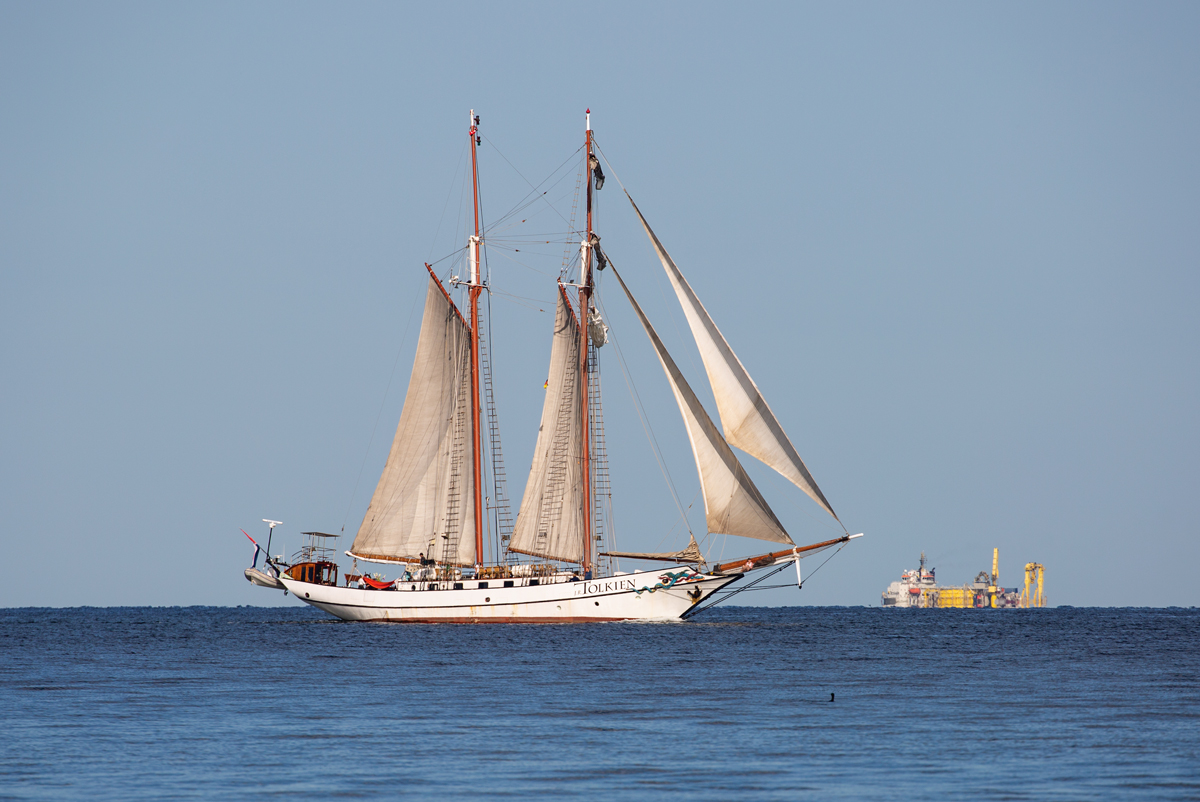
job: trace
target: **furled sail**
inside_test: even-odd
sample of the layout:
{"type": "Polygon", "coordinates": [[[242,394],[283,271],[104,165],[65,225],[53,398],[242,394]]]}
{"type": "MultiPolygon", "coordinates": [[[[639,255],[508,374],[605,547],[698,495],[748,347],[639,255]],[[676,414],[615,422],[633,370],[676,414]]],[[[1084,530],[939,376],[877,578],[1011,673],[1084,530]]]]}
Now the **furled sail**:
{"type": "Polygon", "coordinates": [[[599,556],[653,560],[682,563],[699,563],[704,562],[704,558],[696,541],[694,535],[685,549],[675,552],[659,552],[655,553],[639,552],[624,552],[616,551],[603,553],[599,556]]]}
{"type": "Polygon", "coordinates": [[[754,382],[686,280],[644,218],[634,202],[630,198],[679,299],[699,350],[712,388],[727,442],[753,456],[777,471],[805,492],[837,520],[836,515],[754,382]]]}
{"type": "Polygon", "coordinates": [[[550,360],[550,372],[546,387],[541,423],[528,480],[509,546],[511,551],[552,559],[577,562],[583,559],[584,537],[582,462],[583,442],[581,368],[581,328],[564,288],[560,285],[550,360]]]}
{"type": "Polygon", "coordinates": [[[685,423],[700,476],[706,512],[707,525],[710,532],[742,536],[789,544],[793,542],[741,465],[690,387],[640,307],[610,261],[610,265],[650,339],[669,380],[685,423]]]}
{"type": "Polygon", "coordinates": [[[588,319],[588,328],[589,338],[596,348],[602,347],[607,343],[609,327],[604,322],[598,308],[592,307],[589,312],[588,319]]]}
{"type": "Polygon", "coordinates": [[[351,549],[352,555],[366,559],[415,560],[422,553],[445,564],[469,565],[475,563],[474,514],[471,419],[470,329],[440,284],[431,274],[420,335],[408,390],[388,460],[351,549]]]}

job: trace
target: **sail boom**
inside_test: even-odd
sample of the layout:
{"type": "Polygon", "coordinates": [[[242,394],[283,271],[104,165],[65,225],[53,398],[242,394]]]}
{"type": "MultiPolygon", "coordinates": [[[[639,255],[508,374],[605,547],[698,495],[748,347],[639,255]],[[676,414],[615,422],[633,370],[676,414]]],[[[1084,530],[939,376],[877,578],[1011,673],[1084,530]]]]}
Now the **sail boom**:
{"type": "Polygon", "coordinates": [[[694,536],[690,538],[688,546],[677,552],[657,553],[612,551],[602,554],[605,556],[634,559],[651,560],[681,563],[701,563],[705,561],[694,536]]]}
{"type": "Polygon", "coordinates": [[[651,553],[629,552],[602,552],[599,556],[615,557],[620,558],[679,563],[679,564],[700,562],[689,555],[684,555],[677,553],[651,553]]]}
{"type": "MultiPolygon", "coordinates": [[[[387,555],[373,554],[349,550],[344,553],[351,558],[373,563],[405,565],[418,563],[420,559],[419,554],[417,556],[387,555]]],[[[470,567],[475,563],[469,562],[445,562],[438,560],[437,564],[458,567],[470,567]]]]}
{"type": "Polygon", "coordinates": [[[552,554],[544,553],[516,548],[511,547],[507,548],[510,552],[534,557],[568,563],[581,564],[582,560],[578,558],[573,559],[556,556],[552,554]]]}

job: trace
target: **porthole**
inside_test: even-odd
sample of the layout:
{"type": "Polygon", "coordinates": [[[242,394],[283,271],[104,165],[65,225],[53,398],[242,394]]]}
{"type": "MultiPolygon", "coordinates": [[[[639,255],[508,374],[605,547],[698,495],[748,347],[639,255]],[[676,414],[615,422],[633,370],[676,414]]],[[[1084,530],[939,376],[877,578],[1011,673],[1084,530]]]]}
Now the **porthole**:
{"type": "Polygon", "coordinates": [[[485,597],[485,602],[490,602],[490,597],[485,597]]]}
{"type": "Polygon", "coordinates": [[[306,599],[307,598],[309,598],[309,594],[307,591],[305,594],[306,599]]]}
{"type": "Polygon", "coordinates": [[[594,602],[595,606],[599,606],[599,602],[597,601],[594,602]]]}

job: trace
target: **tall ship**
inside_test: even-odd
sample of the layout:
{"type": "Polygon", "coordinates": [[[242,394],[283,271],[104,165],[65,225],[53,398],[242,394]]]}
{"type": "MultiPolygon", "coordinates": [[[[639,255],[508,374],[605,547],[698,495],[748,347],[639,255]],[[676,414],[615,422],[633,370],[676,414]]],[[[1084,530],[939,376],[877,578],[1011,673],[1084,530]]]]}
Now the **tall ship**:
{"type": "Polygon", "coordinates": [[[409,384],[390,453],[354,541],[344,553],[355,567],[339,577],[332,534],[310,531],[308,544],[289,562],[269,554],[263,568],[247,568],[246,577],[257,585],[282,590],[343,620],[405,622],[544,622],[684,619],[794,564],[797,584],[802,583],[801,559],[857,539],[843,526],[756,385],[631,197],[624,192],[668,277],[698,347],[715,400],[721,427],[710,417],[601,244],[594,227],[594,196],[605,180],[588,110],[578,180],[585,188],[585,216],[580,227],[570,220],[572,256],[554,287],[556,304],[541,419],[524,493],[514,519],[510,511],[480,298],[493,290],[482,260],[489,234],[481,224],[478,155],[480,121],[472,109],[468,132],[474,228],[449,275],[441,275],[427,262],[424,312],[409,384]],[[611,530],[611,498],[601,400],[599,352],[609,335],[597,303],[600,272],[610,272],[637,317],[665,373],[682,416],[700,480],[708,534],[734,535],[772,543],[776,548],[725,562],[710,562],[693,534],[673,552],[621,552],[606,545],[606,520],[611,530]],[[734,447],[776,470],[833,518],[842,535],[807,545],[796,544],[740,463],[734,447]],[[668,566],[621,572],[619,559],[668,566]],[[381,572],[368,573],[359,563],[381,566],[381,572]]]}

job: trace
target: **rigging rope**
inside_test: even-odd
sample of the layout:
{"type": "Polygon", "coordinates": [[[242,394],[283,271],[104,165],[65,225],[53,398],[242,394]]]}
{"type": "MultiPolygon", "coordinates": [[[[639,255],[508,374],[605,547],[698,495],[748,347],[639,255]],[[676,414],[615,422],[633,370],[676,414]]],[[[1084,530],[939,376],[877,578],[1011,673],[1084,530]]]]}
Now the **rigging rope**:
{"type": "Polygon", "coordinates": [[[700,607],[694,608],[686,613],[683,617],[687,619],[729,599],[743,592],[751,590],[762,581],[778,573],[787,568],[789,563],[785,563],[755,580],[748,585],[737,588],[733,590],[724,592],[722,595],[715,594],[708,603],[700,607]]]}
{"type": "Polygon", "coordinates": [[[844,543],[828,557],[801,581],[800,586],[802,588],[804,582],[807,581],[846,546],[846,543],[844,543]]]}
{"type": "MultiPolygon", "coordinates": [[[[531,187],[531,193],[535,192],[568,164],[584,146],[582,146],[569,156],[544,179],[536,186],[531,183],[511,162],[489,138],[481,134],[482,138],[486,140],[509,166],[531,187]]],[[[524,197],[507,213],[494,221],[493,226],[498,225],[521,210],[526,208],[538,199],[543,198],[549,190],[548,189],[539,196],[530,197],[530,193],[524,197]]],[[[548,207],[553,211],[570,226],[570,222],[560,213],[556,207],[547,202],[548,207]]],[[[564,180],[569,173],[564,173],[551,187],[564,180]]]]}
{"type": "Polygon", "coordinates": [[[436,246],[437,238],[444,220],[450,197],[452,196],[453,187],[458,183],[458,177],[463,161],[463,156],[467,146],[464,142],[456,163],[456,170],[454,176],[448,188],[447,197],[444,203],[441,215],[439,222],[432,240],[429,255],[427,259],[432,256],[433,250],[436,246]]]}
{"type": "MultiPolygon", "coordinates": [[[[848,530],[843,526],[836,526],[827,523],[829,519],[823,516],[814,516],[811,509],[806,505],[801,504],[795,494],[789,490],[796,486],[776,471],[764,471],[763,473],[772,485],[789,504],[806,517],[815,525],[835,532],[840,528],[844,533],[849,534],[848,530]]],[[[807,495],[802,497],[808,499],[807,495]]]]}
{"type": "MultiPolygon", "coordinates": [[[[615,331],[610,328],[609,337],[614,346],[625,382],[635,405],[635,409],[651,447],[657,463],[666,482],[672,498],[690,535],[693,533],[669,471],[662,457],[659,445],[651,427],[639,394],[633,381],[615,331]]],[[[598,293],[596,299],[603,316],[608,317],[601,298],[598,293]]]]}
{"type": "Polygon", "coordinates": [[[357,491],[366,462],[370,454],[377,428],[387,401],[401,354],[403,353],[416,307],[421,298],[420,294],[414,294],[414,301],[409,313],[405,328],[394,360],[393,365],[377,417],[374,423],[355,484],[351,494],[341,528],[343,533],[357,491]]]}
{"type": "MultiPolygon", "coordinates": [[[[794,561],[789,558],[773,570],[763,575],[749,584],[729,591],[725,591],[721,595],[715,594],[708,603],[685,614],[685,619],[726,601],[734,596],[743,592],[792,587],[791,583],[780,585],[767,585],[759,586],[761,582],[788,568],[794,561]]],[[[847,543],[843,543],[816,568],[801,580],[798,589],[802,589],[804,584],[845,547],[847,543]]]]}

